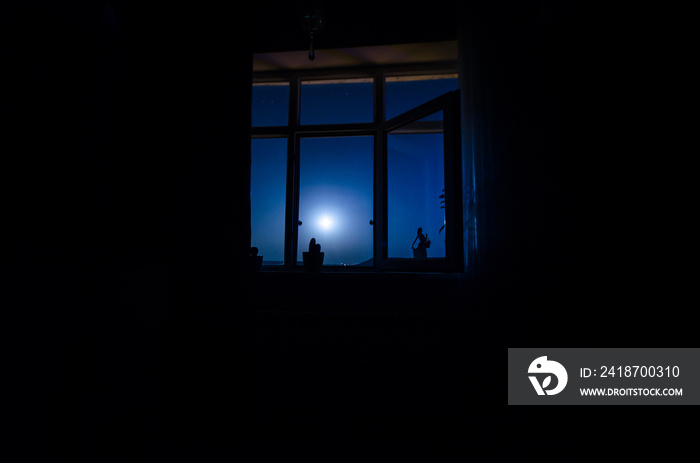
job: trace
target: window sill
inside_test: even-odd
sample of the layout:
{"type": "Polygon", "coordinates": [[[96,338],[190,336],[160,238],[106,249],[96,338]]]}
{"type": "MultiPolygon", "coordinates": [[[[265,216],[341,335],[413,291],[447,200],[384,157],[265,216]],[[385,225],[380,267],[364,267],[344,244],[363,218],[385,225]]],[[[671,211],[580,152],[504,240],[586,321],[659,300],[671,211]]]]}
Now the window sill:
{"type": "Polygon", "coordinates": [[[418,271],[408,270],[377,270],[370,267],[362,268],[337,266],[339,267],[325,267],[320,271],[307,271],[300,267],[293,269],[275,268],[274,266],[268,267],[264,266],[260,271],[252,273],[255,275],[265,275],[269,274],[280,275],[301,275],[316,276],[321,275],[350,276],[361,275],[375,277],[391,277],[399,275],[409,277],[430,278],[437,277],[447,279],[464,279],[467,273],[459,272],[418,271]]]}

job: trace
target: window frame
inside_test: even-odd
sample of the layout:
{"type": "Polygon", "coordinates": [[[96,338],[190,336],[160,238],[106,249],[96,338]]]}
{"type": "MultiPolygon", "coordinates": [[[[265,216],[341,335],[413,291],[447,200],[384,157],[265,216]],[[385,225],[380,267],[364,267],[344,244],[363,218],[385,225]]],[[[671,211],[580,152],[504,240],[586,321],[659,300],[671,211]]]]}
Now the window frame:
{"type": "Polygon", "coordinates": [[[464,262],[462,237],[461,160],[459,116],[459,90],[446,93],[386,121],[386,77],[458,76],[458,67],[456,61],[425,65],[401,65],[385,67],[357,68],[326,70],[296,70],[253,73],[253,85],[280,82],[289,82],[288,122],[286,126],[251,126],[251,138],[287,138],[287,167],[284,242],[284,265],[264,265],[264,269],[290,271],[303,268],[297,264],[299,213],[299,183],[300,179],[299,158],[301,137],[374,136],[373,241],[374,267],[334,266],[324,266],[324,271],[336,270],[369,272],[378,271],[439,272],[464,272],[464,262]],[[432,112],[443,110],[443,135],[445,155],[445,183],[446,216],[446,257],[442,259],[419,260],[387,258],[387,138],[390,131],[420,118],[425,110],[432,112]],[[373,118],[372,122],[301,125],[301,83],[313,80],[338,80],[343,79],[373,79],[373,118]]]}
{"type": "MultiPolygon", "coordinates": [[[[443,139],[445,202],[445,258],[418,260],[408,258],[389,258],[385,246],[380,261],[382,270],[457,272],[463,268],[461,175],[460,123],[459,90],[446,93],[396,116],[385,123],[384,128],[382,156],[386,167],[387,157],[387,143],[389,133],[411,124],[426,116],[439,111],[443,111],[442,127],[436,132],[434,128],[436,124],[432,122],[424,122],[425,129],[413,129],[410,133],[442,133],[443,139]]],[[[387,220],[382,220],[381,243],[388,243],[387,220]]],[[[388,217],[386,183],[384,181],[384,201],[382,217],[388,217]]]]}

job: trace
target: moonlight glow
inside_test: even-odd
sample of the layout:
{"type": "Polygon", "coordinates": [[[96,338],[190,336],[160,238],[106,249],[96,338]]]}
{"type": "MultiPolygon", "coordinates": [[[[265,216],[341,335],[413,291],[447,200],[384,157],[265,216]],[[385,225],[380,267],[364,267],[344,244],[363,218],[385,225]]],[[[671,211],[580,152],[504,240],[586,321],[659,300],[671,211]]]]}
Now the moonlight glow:
{"type": "Polygon", "coordinates": [[[333,229],[334,222],[333,218],[327,215],[324,215],[319,218],[319,222],[318,223],[321,229],[326,231],[331,229],[332,227],[333,229]]]}

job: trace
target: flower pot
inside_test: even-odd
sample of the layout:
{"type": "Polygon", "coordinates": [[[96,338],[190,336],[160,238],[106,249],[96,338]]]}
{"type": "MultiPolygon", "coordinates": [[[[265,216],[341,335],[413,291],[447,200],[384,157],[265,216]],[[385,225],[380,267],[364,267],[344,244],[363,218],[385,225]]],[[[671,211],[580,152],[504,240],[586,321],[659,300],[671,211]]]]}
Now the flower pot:
{"type": "Polygon", "coordinates": [[[324,258],[324,252],[315,253],[307,252],[302,253],[304,269],[307,271],[320,271],[323,264],[324,258]]]}
{"type": "Polygon", "coordinates": [[[413,254],[413,258],[416,259],[427,259],[427,252],[425,249],[413,248],[412,247],[413,254]]]}
{"type": "Polygon", "coordinates": [[[248,264],[249,266],[249,270],[255,272],[259,271],[261,269],[263,261],[263,256],[249,256],[248,264]]]}

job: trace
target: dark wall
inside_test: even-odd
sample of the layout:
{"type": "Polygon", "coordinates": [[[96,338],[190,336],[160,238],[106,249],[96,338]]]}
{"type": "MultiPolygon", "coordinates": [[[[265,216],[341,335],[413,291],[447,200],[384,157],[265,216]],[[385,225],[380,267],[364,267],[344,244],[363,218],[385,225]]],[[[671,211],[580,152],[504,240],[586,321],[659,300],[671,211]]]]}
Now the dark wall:
{"type": "MultiPolygon", "coordinates": [[[[682,223],[688,216],[688,181],[670,158],[681,138],[675,135],[683,125],[672,105],[660,104],[660,100],[672,101],[677,78],[667,79],[668,64],[647,65],[653,49],[674,53],[657,34],[651,36],[630,24],[658,24],[659,9],[643,20],[630,11],[586,11],[574,2],[472,2],[460,43],[469,46],[475,116],[477,167],[483,226],[477,258],[481,273],[475,284],[484,289],[482,315],[469,319],[468,325],[477,329],[468,350],[480,362],[478,370],[481,377],[504,377],[502,357],[507,347],[556,345],[574,347],[681,346],[696,336],[681,302],[692,290],[686,273],[674,256],[688,255],[690,240],[682,223]],[[655,219],[660,210],[665,218],[660,222],[655,219]]],[[[550,457],[589,460],[598,455],[623,455],[634,435],[655,435],[644,449],[630,451],[644,459],[662,453],[671,441],[680,449],[688,432],[681,423],[692,412],[679,409],[591,410],[586,407],[548,410],[503,406],[506,380],[498,393],[488,381],[478,382],[476,396],[488,397],[480,411],[487,424],[480,435],[487,446],[502,447],[511,458],[529,458],[543,451],[541,436],[545,437],[550,457]]]]}
{"type": "Polygon", "coordinates": [[[41,459],[57,455],[95,461],[114,455],[152,461],[161,449],[177,448],[229,430],[233,402],[242,403],[242,366],[242,324],[234,320],[236,281],[249,245],[249,117],[251,52],[248,34],[229,25],[239,13],[232,6],[214,2],[194,7],[176,2],[141,3],[115,2],[31,2],[3,6],[2,102],[4,121],[2,132],[3,217],[2,270],[4,289],[2,331],[9,359],[11,394],[5,397],[11,429],[11,460],[34,457],[41,459]]]}
{"type": "MultiPolygon", "coordinates": [[[[463,66],[465,154],[472,151],[476,181],[477,249],[474,263],[478,277],[498,301],[494,301],[494,311],[501,312],[501,307],[510,309],[513,327],[527,326],[538,332],[545,332],[553,327],[547,320],[551,311],[556,309],[584,269],[573,260],[581,233],[572,221],[577,215],[576,182],[585,175],[583,169],[575,169],[579,148],[571,143],[572,115],[576,110],[572,101],[576,79],[575,75],[576,51],[570,48],[572,20],[571,12],[565,4],[521,2],[517,4],[498,2],[494,4],[475,4],[465,9],[465,25],[460,34],[461,55],[463,66]]],[[[526,336],[507,328],[498,334],[510,342],[526,336]]]]}

